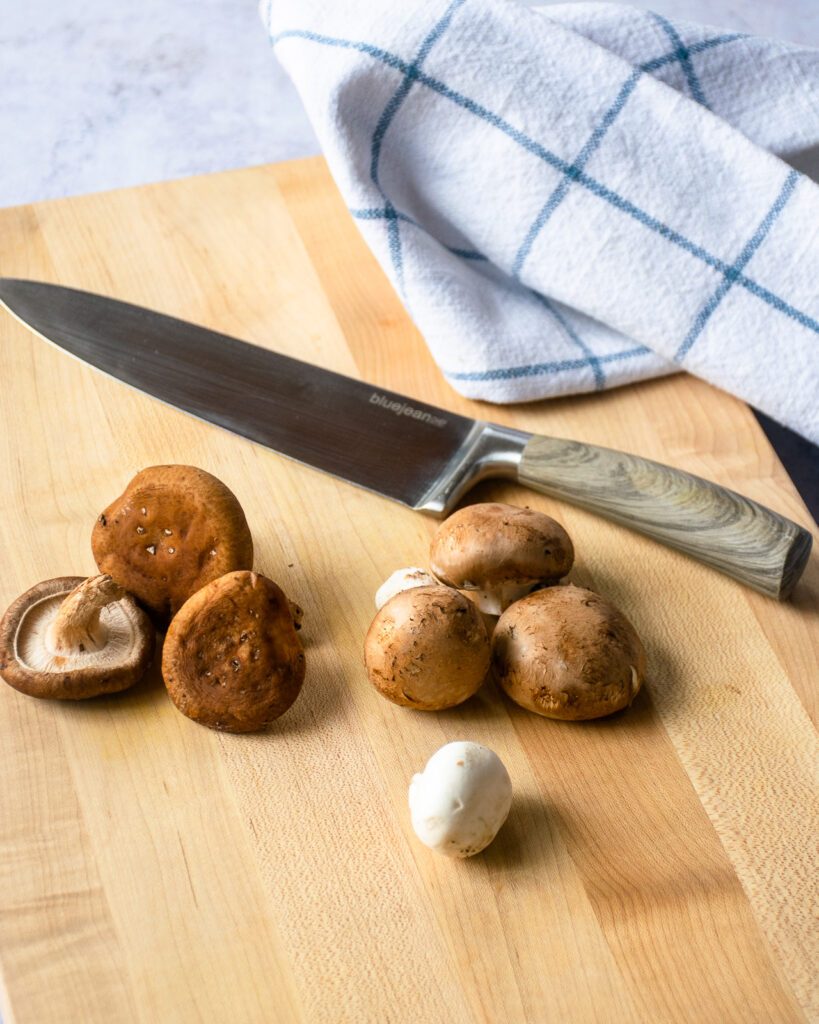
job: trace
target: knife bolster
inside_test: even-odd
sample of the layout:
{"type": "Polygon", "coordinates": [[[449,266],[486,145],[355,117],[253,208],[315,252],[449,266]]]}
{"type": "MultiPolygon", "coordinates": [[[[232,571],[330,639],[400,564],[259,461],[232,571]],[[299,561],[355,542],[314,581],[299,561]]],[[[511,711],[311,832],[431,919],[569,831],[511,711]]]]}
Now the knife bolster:
{"type": "Polygon", "coordinates": [[[477,420],[464,442],[415,508],[442,518],[450,513],[464,494],[479,481],[491,477],[516,479],[526,445],[532,438],[531,434],[506,427],[477,420]]]}

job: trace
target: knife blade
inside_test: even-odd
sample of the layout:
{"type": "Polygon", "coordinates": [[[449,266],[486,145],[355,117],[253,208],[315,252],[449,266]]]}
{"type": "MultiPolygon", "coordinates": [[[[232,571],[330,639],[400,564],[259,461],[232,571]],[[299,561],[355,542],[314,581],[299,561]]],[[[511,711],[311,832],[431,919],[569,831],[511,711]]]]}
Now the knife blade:
{"type": "Polygon", "coordinates": [[[30,329],[73,356],[151,396],[305,464],[423,512],[445,516],[476,481],[489,476],[507,476],[531,488],[588,508],[690,555],[770,596],[786,598],[802,573],[811,548],[811,535],[796,523],[736,493],[685,472],[640,457],[574,441],[540,436],[461,416],[170,316],[107,297],[43,282],[0,277],[0,301],[30,329]]]}

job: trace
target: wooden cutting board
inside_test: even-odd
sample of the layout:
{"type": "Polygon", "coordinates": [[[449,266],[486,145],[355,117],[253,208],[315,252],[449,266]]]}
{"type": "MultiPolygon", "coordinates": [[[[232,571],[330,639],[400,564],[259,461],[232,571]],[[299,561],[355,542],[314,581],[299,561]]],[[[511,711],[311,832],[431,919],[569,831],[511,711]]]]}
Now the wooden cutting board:
{"type": "MultiPolygon", "coordinates": [[[[297,705],[264,736],[218,735],[183,718],[168,701],[157,671],[128,694],[71,705],[39,702],[0,686],[0,947],[6,1024],[62,1022],[448,1022],[766,1022],[817,1020],[816,736],[819,572],[815,555],[791,602],[781,606],[675,553],[583,512],[504,483],[483,486],[474,496],[531,504],[561,519],[579,552],[573,580],[599,590],[624,609],[646,641],[650,681],[630,712],[583,725],[548,721],[511,706],[489,685],[464,707],[435,715],[393,707],[367,685],[360,655],[377,585],[397,566],[424,563],[435,522],[308,469],[142,396],[53,350],[3,313],[0,317],[1,604],[44,577],[94,572],[88,537],[97,514],[142,466],[176,461],[205,467],[240,497],[255,537],[258,569],[277,580],[306,609],[307,681],[297,705]],[[414,839],[407,816],[407,782],[438,746],[459,737],[494,747],[509,767],[517,794],[508,823],[487,853],[462,863],[435,857],[414,839]]],[[[60,282],[141,303],[449,408],[517,427],[635,451],[726,483],[811,527],[806,511],[747,407],[701,382],[683,375],[601,395],[509,408],[468,403],[448,388],[346,212],[322,161],[310,160],[0,211],[0,273],[60,282]]]]}

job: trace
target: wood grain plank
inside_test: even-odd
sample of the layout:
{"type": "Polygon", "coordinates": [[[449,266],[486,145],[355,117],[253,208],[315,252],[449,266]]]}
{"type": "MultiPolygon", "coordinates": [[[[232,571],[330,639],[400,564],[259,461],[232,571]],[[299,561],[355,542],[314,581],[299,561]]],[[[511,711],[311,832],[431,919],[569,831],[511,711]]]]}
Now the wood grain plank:
{"type": "MultiPolygon", "coordinates": [[[[812,1020],[811,851],[807,829],[814,737],[804,708],[815,708],[817,561],[789,605],[776,605],[684,558],[577,509],[506,485],[487,485],[474,494],[527,502],[562,519],[578,544],[577,578],[621,604],[647,640],[651,670],[646,694],[628,714],[584,726],[544,721],[510,706],[490,685],[463,708],[433,716],[392,707],[368,687],[360,660],[375,588],[395,566],[424,561],[434,523],[153,402],[66,359],[5,318],[0,321],[0,373],[16,387],[0,389],[0,538],[8,563],[0,583],[3,603],[40,577],[93,570],[88,540],[92,519],[138,468],[174,460],[201,465],[225,480],[241,498],[253,531],[260,568],[306,608],[307,684],[293,711],[263,737],[220,736],[187,722],[169,704],[155,675],[122,697],[57,709],[0,690],[0,759],[15,788],[0,800],[0,961],[10,1009],[18,1021],[205,1020],[406,1021],[757,1022],[812,1020]],[[517,794],[510,820],[485,855],[462,864],[437,859],[414,841],[405,802],[408,779],[440,744],[455,738],[475,739],[496,748],[512,772],[517,794]]],[[[115,294],[462,412],[527,429],[621,447],[716,479],[807,523],[805,511],[745,407],[699,381],[680,376],[602,395],[503,409],[467,402],[447,386],[341,203],[321,161],[305,161],[0,212],[0,270],[115,294]]]]}
{"type": "MultiPolygon", "coordinates": [[[[565,521],[601,590],[623,604],[644,632],[644,611],[656,603],[622,591],[632,565],[652,565],[650,577],[641,581],[644,594],[668,592],[662,581],[679,575],[691,597],[688,614],[680,618],[676,592],[657,636],[674,635],[674,622],[698,623],[704,609],[699,593],[719,593],[709,604],[707,621],[738,636],[753,635],[761,662],[749,668],[738,641],[727,647],[724,635],[693,644],[703,657],[684,674],[684,649],[676,660],[660,655],[665,670],[650,686],[666,696],[659,704],[659,721],[672,728],[660,774],[671,779],[682,763],[695,783],[679,781],[692,800],[701,795],[718,833],[709,833],[710,847],[726,841],[727,853],[713,849],[723,880],[731,880],[728,918],[723,910],[710,921],[710,936],[695,947],[679,940],[695,927],[685,916],[697,901],[674,897],[682,916],[670,933],[667,920],[657,919],[652,955],[657,956],[658,941],[671,958],[693,955],[703,975],[690,989],[692,1012],[704,984],[713,994],[713,1020],[741,1018],[744,991],[759,991],[760,971],[778,994],[769,1012],[798,1014],[789,983],[809,1012],[814,1012],[810,968],[816,945],[811,941],[809,901],[815,900],[815,856],[797,808],[816,806],[810,783],[815,735],[799,714],[797,692],[807,708],[815,701],[815,665],[819,663],[815,608],[809,606],[818,567],[815,554],[791,605],[780,606],[725,581],[712,583],[713,573],[645,540],[570,507],[501,485],[487,484],[475,495],[530,503],[565,521]],[[744,674],[758,672],[758,692],[745,695],[744,714],[733,720],[731,734],[718,744],[705,694],[698,689],[674,719],[678,705],[667,697],[674,687],[668,680],[737,671],[744,685],[744,674]],[[756,722],[772,787],[784,798],[761,804],[750,792],[721,801],[722,772],[706,779],[694,762],[725,764],[750,758],[751,751],[741,736],[756,722]],[[789,670],[777,692],[788,705],[766,721],[756,701],[773,670],[771,642],[789,670]],[[784,770],[771,755],[790,728],[797,730],[798,764],[794,772],[784,770]],[[773,826],[764,830],[770,845],[747,856],[747,846],[732,838],[762,826],[761,817],[773,810],[773,826]],[[732,959],[745,965],[744,982],[736,987],[724,984],[732,959]],[[783,960],[787,980],[780,986],[767,944],[770,940],[783,960]],[[786,645],[770,621],[789,625],[801,642],[786,645]],[[736,948],[723,958],[726,922],[732,915],[736,948]],[[741,879],[766,935],[759,934],[739,885],[741,879]],[[749,609],[765,627],[763,640],[750,620],[749,609]],[[704,718],[698,744],[688,736],[704,718]],[[722,654],[717,665],[707,663],[712,651],[722,654]],[[740,744],[743,753],[724,760],[740,744]],[[773,864],[781,868],[776,880],[771,877],[773,864]],[[611,559],[625,548],[628,556],[611,559]]],[[[547,403],[547,407],[488,408],[451,393],[439,374],[433,399],[429,385],[413,392],[406,383],[436,375],[417,332],[398,316],[398,299],[386,283],[363,305],[335,263],[339,249],[367,268],[368,281],[378,272],[351,221],[344,244],[328,250],[319,244],[304,176],[292,165],[280,168],[279,181],[363,374],[382,385],[440,402],[450,408],[535,432],[539,430],[637,451],[738,488],[753,481],[752,498],[778,506],[808,527],[811,520],[745,406],[694,379],[679,376],[593,398],[606,408],[591,416],[588,399],[547,403]],[[386,366],[372,350],[396,353],[386,366]],[[372,341],[381,331],[390,335],[377,346],[372,341]]],[[[652,849],[657,835],[633,835],[635,850],[652,849]]],[[[620,967],[641,962],[618,940],[623,955],[620,967]]],[[[603,779],[594,796],[604,807],[608,783],[603,779]]],[[[323,166],[313,163],[298,169],[321,177],[323,166]]],[[[668,1015],[669,1006],[646,1006],[652,1014],[668,1015]]],[[[606,820],[600,828],[603,835],[614,822],[606,820]]],[[[645,992],[644,977],[635,986],[645,992]]]]}
{"type": "Polygon", "coordinates": [[[61,740],[58,709],[40,710],[23,698],[4,702],[3,731],[4,776],[0,804],[0,890],[3,894],[0,930],[4,985],[12,1015],[3,1015],[8,1024],[39,1024],[51,1021],[104,1020],[124,1024],[137,1019],[137,1008],[127,976],[127,964],[75,788],[73,766],[61,740]]]}

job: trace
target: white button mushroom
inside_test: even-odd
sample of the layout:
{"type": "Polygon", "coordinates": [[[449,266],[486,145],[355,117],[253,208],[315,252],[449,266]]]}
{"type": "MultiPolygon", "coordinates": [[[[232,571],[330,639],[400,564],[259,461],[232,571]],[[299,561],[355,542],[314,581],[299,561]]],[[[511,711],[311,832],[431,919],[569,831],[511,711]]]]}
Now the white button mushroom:
{"type": "Polygon", "coordinates": [[[375,606],[378,611],[393,597],[399,593],[415,587],[437,585],[437,579],[420,567],[405,567],[397,570],[389,576],[387,580],[377,589],[375,596],[375,606]]]}
{"type": "Polygon", "coordinates": [[[435,851],[451,857],[464,858],[478,853],[490,844],[507,818],[512,803],[512,784],[505,766],[493,751],[470,740],[447,743],[429,759],[423,772],[414,775],[409,788],[409,804],[413,829],[421,842],[435,851]]]}

